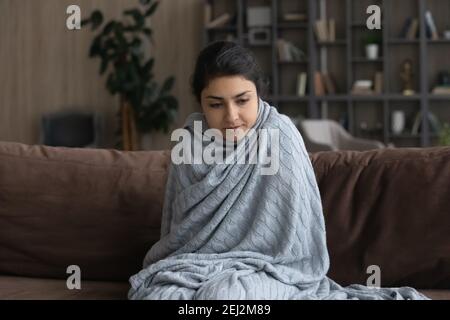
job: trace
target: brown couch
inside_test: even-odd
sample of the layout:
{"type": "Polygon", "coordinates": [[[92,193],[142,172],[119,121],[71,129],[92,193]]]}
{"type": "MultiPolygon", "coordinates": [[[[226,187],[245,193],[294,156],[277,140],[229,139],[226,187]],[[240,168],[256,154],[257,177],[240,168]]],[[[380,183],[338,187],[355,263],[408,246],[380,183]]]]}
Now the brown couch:
{"type": "MultiPolygon", "coordinates": [[[[144,254],[159,237],[160,217],[170,151],[152,151],[124,152],[113,150],[59,148],[0,142],[0,299],[127,299],[128,277],[140,270],[144,254]],[[78,265],[81,269],[81,290],[69,290],[66,286],[68,265],[78,265]]],[[[322,197],[327,230],[327,239],[331,262],[329,277],[343,285],[354,283],[366,284],[368,265],[379,265],[382,287],[413,286],[433,298],[450,299],[450,147],[383,149],[362,152],[350,151],[329,151],[310,154],[314,167],[322,197]]]]}

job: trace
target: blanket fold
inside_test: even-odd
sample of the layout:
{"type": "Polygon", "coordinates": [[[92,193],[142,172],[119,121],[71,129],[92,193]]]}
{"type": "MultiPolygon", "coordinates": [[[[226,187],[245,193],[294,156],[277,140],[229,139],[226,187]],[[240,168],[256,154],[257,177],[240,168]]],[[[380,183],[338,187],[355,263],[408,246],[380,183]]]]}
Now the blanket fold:
{"type": "MultiPolygon", "coordinates": [[[[375,288],[355,284],[347,287],[342,287],[326,276],[329,266],[325,226],[320,195],[313,168],[301,135],[291,120],[264,101],[259,99],[257,120],[253,128],[256,135],[260,129],[275,130],[280,133],[276,146],[269,138],[263,146],[257,145],[258,139],[251,139],[253,132],[237,143],[226,142],[225,150],[233,155],[258,149],[264,158],[273,160],[275,148],[279,150],[279,164],[277,172],[271,175],[262,174],[263,164],[234,163],[228,164],[170,164],[162,215],[161,238],[146,254],[142,270],[130,278],[129,299],[207,299],[211,300],[250,299],[258,300],[273,299],[429,299],[411,287],[375,288]]],[[[186,121],[185,127],[191,134],[193,145],[195,141],[205,147],[212,142],[201,138],[208,126],[202,113],[192,113],[186,121]],[[194,131],[194,121],[202,121],[202,132],[194,131]]],[[[215,139],[214,143],[223,143],[215,139]]]]}

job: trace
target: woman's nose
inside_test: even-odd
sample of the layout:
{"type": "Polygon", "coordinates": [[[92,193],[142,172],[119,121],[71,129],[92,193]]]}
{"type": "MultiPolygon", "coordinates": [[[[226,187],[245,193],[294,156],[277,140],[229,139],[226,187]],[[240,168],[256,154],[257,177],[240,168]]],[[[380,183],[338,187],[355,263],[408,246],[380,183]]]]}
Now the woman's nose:
{"type": "Polygon", "coordinates": [[[230,123],[234,123],[236,119],[240,118],[239,117],[238,111],[236,107],[231,105],[229,105],[226,109],[226,111],[225,120],[230,123]]]}

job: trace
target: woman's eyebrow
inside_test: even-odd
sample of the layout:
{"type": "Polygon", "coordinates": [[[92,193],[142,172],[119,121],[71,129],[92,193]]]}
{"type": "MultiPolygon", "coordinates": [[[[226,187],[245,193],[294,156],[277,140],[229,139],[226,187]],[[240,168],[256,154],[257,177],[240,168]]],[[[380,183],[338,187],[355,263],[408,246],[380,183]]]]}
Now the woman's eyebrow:
{"type": "MultiPolygon", "coordinates": [[[[224,100],[224,98],[223,97],[213,96],[207,96],[207,98],[211,98],[220,100],[224,100]]],[[[244,92],[243,92],[235,96],[234,98],[238,98],[245,94],[249,92],[252,92],[250,91],[246,91],[244,92]]]]}

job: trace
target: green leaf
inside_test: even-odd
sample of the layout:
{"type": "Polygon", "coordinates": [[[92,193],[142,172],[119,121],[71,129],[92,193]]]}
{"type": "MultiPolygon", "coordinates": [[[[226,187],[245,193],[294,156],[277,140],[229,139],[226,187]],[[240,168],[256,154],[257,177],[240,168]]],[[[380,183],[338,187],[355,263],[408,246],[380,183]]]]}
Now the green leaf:
{"type": "Polygon", "coordinates": [[[118,48],[118,51],[122,53],[126,53],[127,52],[128,44],[126,38],[124,34],[124,28],[122,23],[116,23],[114,27],[114,35],[116,39],[118,48]]]}
{"type": "Polygon", "coordinates": [[[106,35],[107,35],[114,29],[116,22],[114,21],[112,21],[105,25],[105,26],[103,30],[103,34],[106,35]]]}
{"type": "Polygon", "coordinates": [[[119,84],[116,78],[115,74],[111,73],[108,77],[107,82],[107,87],[111,94],[113,94],[113,95],[117,93],[119,89],[119,84]]]}
{"type": "Polygon", "coordinates": [[[100,73],[102,76],[107,69],[109,62],[109,61],[108,57],[104,54],[102,54],[101,64],[100,69],[100,73]]]}
{"type": "Polygon", "coordinates": [[[92,43],[90,48],[89,55],[90,57],[94,57],[101,54],[102,48],[101,49],[102,39],[102,35],[98,35],[100,36],[95,37],[92,43]]]}
{"type": "Polygon", "coordinates": [[[152,15],[156,10],[159,5],[159,2],[154,3],[145,13],[146,18],[147,17],[152,15]]]}
{"type": "Polygon", "coordinates": [[[142,32],[146,35],[150,37],[152,36],[153,32],[150,28],[146,28],[142,29],[142,32]]]}
{"type": "Polygon", "coordinates": [[[91,19],[89,18],[87,19],[82,19],[81,22],[81,27],[82,27],[91,23],[91,19]]]}
{"type": "Polygon", "coordinates": [[[135,47],[140,48],[142,44],[142,40],[136,37],[134,38],[133,39],[131,43],[131,46],[137,48],[135,47]]]}
{"type": "Polygon", "coordinates": [[[143,70],[145,74],[149,74],[153,68],[154,64],[154,58],[150,58],[147,62],[143,67],[143,70]]]}
{"type": "Polygon", "coordinates": [[[174,84],[175,80],[173,76],[172,76],[168,78],[167,78],[162,86],[161,91],[161,93],[163,93],[167,92],[171,90],[174,84]]]}
{"type": "Polygon", "coordinates": [[[103,15],[100,10],[95,10],[91,15],[92,29],[93,30],[97,29],[97,27],[101,25],[103,21],[103,15]]]}
{"type": "Polygon", "coordinates": [[[103,51],[104,49],[105,54],[109,59],[114,60],[118,57],[118,47],[116,43],[114,38],[110,37],[104,42],[104,46],[103,51]]]}
{"type": "Polygon", "coordinates": [[[131,15],[133,18],[136,24],[136,26],[143,26],[145,21],[144,17],[139,9],[132,9],[124,11],[124,15],[131,15]]]}

